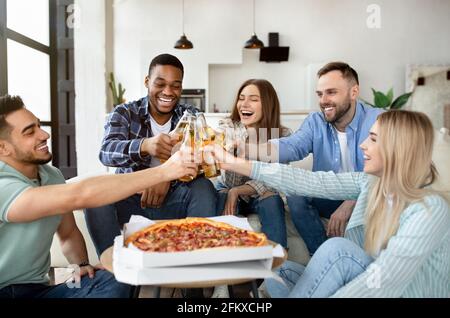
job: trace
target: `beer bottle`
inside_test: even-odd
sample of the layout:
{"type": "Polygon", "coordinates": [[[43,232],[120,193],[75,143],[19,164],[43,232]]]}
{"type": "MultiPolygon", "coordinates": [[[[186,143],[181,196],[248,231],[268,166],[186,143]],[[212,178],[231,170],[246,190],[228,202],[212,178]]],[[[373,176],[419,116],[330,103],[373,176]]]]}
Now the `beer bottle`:
{"type": "Polygon", "coordinates": [[[225,149],[226,147],[225,129],[224,129],[220,127],[214,131],[214,135],[215,135],[213,142],[217,144],[221,146],[221,147],[225,149]]]}
{"type": "MultiPolygon", "coordinates": [[[[197,119],[198,127],[200,132],[201,140],[201,144],[203,147],[208,145],[214,143],[215,136],[214,132],[211,128],[207,126],[205,117],[203,113],[197,113],[197,119]]],[[[203,156],[201,166],[204,173],[205,177],[210,178],[216,177],[216,176],[220,175],[220,170],[213,157],[211,153],[203,152],[202,155],[203,156]]]]}
{"type": "MultiPolygon", "coordinates": [[[[184,133],[182,135],[182,141],[180,149],[181,150],[188,147],[192,149],[195,155],[196,148],[194,140],[195,136],[195,131],[196,131],[195,127],[194,116],[191,115],[187,117],[187,119],[186,124],[184,129],[184,133]]],[[[190,181],[194,180],[194,176],[190,175],[187,175],[180,178],[179,181],[186,182],[190,182],[190,181]]]]}
{"type": "MultiPolygon", "coordinates": [[[[177,137],[177,143],[181,142],[183,139],[184,131],[186,127],[187,127],[189,122],[189,118],[193,116],[191,112],[189,110],[185,110],[182,116],[173,130],[169,132],[169,136],[172,138],[177,137]]],[[[167,160],[162,159],[160,159],[160,162],[163,163],[167,160]]]]}
{"type": "Polygon", "coordinates": [[[178,142],[182,141],[185,128],[189,123],[189,118],[194,116],[189,110],[185,110],[182,116],[178,122],[175,128],[168,134],[172,136],[177,135],[178,139],[178,142]]]}
{"type": "Polygon", "coordinates": [[[198,166],[198,170],[197,175],[200,175],[204,173],[203,167],[201,163],[203,162],[201,150],[203,145],[203,136],[202,127],[198,118],[198,115],[195,115],[194,120],[194,158],[195,162],[199,164],[198,166]]]}

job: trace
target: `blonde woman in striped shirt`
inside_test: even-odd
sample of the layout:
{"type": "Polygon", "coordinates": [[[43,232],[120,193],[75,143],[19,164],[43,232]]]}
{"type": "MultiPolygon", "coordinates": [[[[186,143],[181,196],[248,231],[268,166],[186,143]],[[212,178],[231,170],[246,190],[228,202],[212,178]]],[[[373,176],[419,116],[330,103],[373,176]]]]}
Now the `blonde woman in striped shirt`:
{"type": "Polygon", "coordinates": [[[364,173],[311,172],[285,165],[252,162],[230,156],[217,147],[212,150],[224,169],[234,171],[264,182],[268,185],[286,193],[339,200],[358,200],[346,229],[345,238],[331,238],[321,245],[306,267],[287,261],[277,272],[283,280],[266,279],[266,289],[272,297],[450,297],[450,212],[447,200],[429,188],[438,176],[431,159],[434,135],[433,127],[428,117],[422,113],[407,111],[390,111],[380,115],[371,130],[368,139],[361,145],[365,158],[364,173]]]}

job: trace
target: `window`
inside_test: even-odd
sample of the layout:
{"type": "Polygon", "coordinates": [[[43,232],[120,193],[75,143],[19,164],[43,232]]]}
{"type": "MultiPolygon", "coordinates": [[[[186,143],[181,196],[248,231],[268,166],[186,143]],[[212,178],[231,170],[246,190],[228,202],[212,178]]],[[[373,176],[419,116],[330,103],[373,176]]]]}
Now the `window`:
{"type": "Polygon", "coordinates": [[[6,0],[7,8],[7,28],[45,45],[50,46],[49,25],[49,0],[6,0]]]}
{"type": "Polygon", "coordinates": [[[0,95],[8,94],[21,96],[25,104],[41,121],[41,125],[51,136],[51,145],[53,156],[52,164],[60,169],[67,179],[76,175],[75,130],[74,100],[73,43],[73,30],[67,26],[68,6],[73,5],[73,0],[0,0],[0,95]]]}
{"type": "Polygon", "coordinates": [[[47,122],[51,122],[50,79],[50,56],[46,54],[14,41],[8,39],[7,43],[8,61],[7,59],[8,77],[8,90],[11,95],[20,95],[28,109],[34,113],[41,121],[47,122]]]}

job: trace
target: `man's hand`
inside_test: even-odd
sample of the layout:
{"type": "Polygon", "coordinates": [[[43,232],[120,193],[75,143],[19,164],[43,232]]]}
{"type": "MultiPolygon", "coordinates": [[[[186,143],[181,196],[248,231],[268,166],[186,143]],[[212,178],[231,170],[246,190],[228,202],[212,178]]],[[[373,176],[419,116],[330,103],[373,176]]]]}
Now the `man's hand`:
{"type": "Polygon", "coordinates": [[[351,215],[356,202],[357,201],[344,201],[338,208],[331,216],[327,228],[327,237],[343,237],[345,232],[346,225],[351,215]]]}
{"type": "Polygon", "coordinates": [[[99,269],[97,269],[91,265],[88,265],[80,267],[80,277],[82,277],[86,275],[88,275],[90,279],[94,278],[95,274],[95,271],[99,269]]]}
{"type": "Polygon", "coordinates": [[[169,181],[178,179],[184,176],[188,175],[192,176],[192,181],[197,176],[198,170],[198,165],[194,159],[194,155],[191,148],[185,148],[182,150],[178,151],[171,156],[166,162],[157,168],[162,170],[164,179],[160,181],[169,181]]]}
{"type": "Polygon", "coordinates": [[[235,215],[236,213],[237,204],[239,196],[239,194],[234,187],[228,191],[227,198],[224,208],[223,215],[235,215]]]}
{"type": "Polygon", "coordinates": [[[155,208],[159,208],[162,204],[167,194],[170,187],[170,182],[163,182],[147,189],[146,189],[142,192],[141,201],[141,207],[144,208],[148,207],[155,208]]]}
{"type": "Polygon", "coordinates": [[[94,278],[95,274],[95,271],[100,270],[104,270],[105,268],[101,265],[94,265],[96,266],[88,265],[74,268],[72,267],[73,272],[72,273],[71,277],[67,279],[67,282],[78,283],[80,282],[82,277],[88,275],[90,279],[94,278]]]}
{"type": "Polygon", "coordinates": [[[160,134],[153,137],[147,138],[142,142],[141,149],[141,155],[148,155],[156,157],[161,159],[166,160],[171,156],[172,149],[174,144],[174,138],[167,134],[160,134]]]}

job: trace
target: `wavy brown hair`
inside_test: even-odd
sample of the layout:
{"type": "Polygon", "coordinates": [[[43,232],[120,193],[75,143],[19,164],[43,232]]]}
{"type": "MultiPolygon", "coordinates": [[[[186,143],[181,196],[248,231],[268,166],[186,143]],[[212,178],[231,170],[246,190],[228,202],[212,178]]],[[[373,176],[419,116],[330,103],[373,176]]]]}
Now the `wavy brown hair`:
{"type": "Polygon", "coordinates": [[[262,79],[249,79],[242,84],[239,89],[237,93],[232,112],[231,119],[235,122],[239,122],[240,120],[239,112],[237,106],[239,99],[241,93],[244,88],[250,85],[255,85],[259,90],[262,109],[262,117],[260,121],[256,124],[256,131],[258,132],[260,128],[267,128],[267,135],[268,139],[271,139],[271,128],[275,128],[279,129],[277,137],[282,135],[280,120],[280,105],[278,97],[276,92],[274,88],[270,82],[266,80],[262,79]]]}

